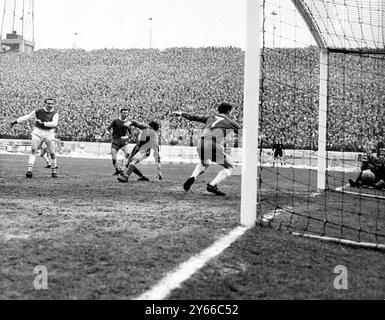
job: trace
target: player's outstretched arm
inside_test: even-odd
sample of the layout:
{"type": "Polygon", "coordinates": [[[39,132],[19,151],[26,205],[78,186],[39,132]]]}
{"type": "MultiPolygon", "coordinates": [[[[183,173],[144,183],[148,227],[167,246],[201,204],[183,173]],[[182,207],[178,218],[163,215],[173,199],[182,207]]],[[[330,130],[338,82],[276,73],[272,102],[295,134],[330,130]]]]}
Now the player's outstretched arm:
{"type": "Polygon", "coordinates": [[[137,122],[139,121],[131,120],[133,121],[129,121],[124,124],[129,127],[130,126],[134,126],[142,130],[150,128],[149,125],[143,123],[137,122]]]}
{"type": "Polygon", "coordinates": [[[32,111],[32,112],[24,116],[18,118],[12,122],[10,124],[11,128],[12,127],[17,124],[24,122],[31,119],[36,118],[36,114],[35,111],[32,111]]]}
{"type": "Polygon", "coordinates": [[[180,116],[190,121],[194,121],[199,122],[206,123],[209,117],[208,116],[196,115],[187,113],[180,111],[176,111],[172,113],[172,115],[179,116],[180,116]]]}

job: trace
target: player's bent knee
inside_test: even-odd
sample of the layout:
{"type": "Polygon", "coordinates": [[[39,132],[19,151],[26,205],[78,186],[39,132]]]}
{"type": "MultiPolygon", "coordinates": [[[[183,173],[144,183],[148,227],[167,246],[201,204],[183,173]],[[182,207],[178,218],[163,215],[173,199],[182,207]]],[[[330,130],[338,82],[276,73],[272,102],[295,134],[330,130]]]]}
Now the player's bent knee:
{"type": "Polygon", "coordinates": [[[226,168],[225,170],[227,177],[229,177],[233,174],[234,170],[234,168],[232,167],[230,168],[226,168]]]}

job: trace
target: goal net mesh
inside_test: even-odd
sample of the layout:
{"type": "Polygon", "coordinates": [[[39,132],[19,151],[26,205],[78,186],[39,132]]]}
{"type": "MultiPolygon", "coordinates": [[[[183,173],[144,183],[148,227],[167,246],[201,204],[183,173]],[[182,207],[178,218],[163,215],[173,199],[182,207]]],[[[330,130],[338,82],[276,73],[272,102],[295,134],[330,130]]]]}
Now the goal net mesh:
{"type": "Polygon", "coordinates": [[[385,243],[385,186],[381,189],[382,170],[385,165],[384,153],[385,101],[384,3],[380,1],[344,1],[340,0],[322,1],[271,1],[263,1],[260,102],[259,181],[259,218],[264,223],[299,234],[314,235],[330,238],[335,241],[352,242],[373,247],[383,247],[385,243]],[[319,148],[319,118],[321,50],[327,50],[328,61],[327,68],[326,175],[326,190],[319,190],[317,182],[319,148]],[[368,157],[372,176],[365,171],[368,157]],[[280,143],[284,149],[281,156],[280,143]]]}

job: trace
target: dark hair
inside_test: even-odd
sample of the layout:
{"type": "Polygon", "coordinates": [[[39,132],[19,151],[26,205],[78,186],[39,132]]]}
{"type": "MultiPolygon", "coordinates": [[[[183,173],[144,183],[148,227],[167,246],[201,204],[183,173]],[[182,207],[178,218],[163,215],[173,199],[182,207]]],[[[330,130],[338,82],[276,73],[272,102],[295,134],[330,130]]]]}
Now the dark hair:
{"type": "Polygon", "coordinates": [[[54,104],[55,100],[52,98],[47,98],[43,101],[46,103],[49,101],[52,101],[54,104]]]}
{"type": "Polygon", "coordinates": [[[128,111],[130,110],[126,108],[122,108],[120,111],[121,114],[123,111],[128,111]]]}
{"type": "Polygon", "coordinates": [[[156,121],[151,121],[149,124],[149,125],[153,130],[158,131],[160,126],[156,121]]]}
{"type": "Polygon", "coordinates": [[[232,110],[232,108],[233,108],[231,104],[227,103],[221,103],[218,107],[218,112],[221,114],[225,114],[232,110]]]}

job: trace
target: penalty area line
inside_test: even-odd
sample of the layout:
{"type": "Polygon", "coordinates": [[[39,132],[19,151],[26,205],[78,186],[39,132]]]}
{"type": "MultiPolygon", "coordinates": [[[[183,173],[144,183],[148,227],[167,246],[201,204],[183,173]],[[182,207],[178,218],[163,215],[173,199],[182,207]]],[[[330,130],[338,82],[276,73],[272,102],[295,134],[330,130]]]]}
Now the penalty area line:
{"type": "Polygon", "coordinates": [[[245,232],[252,227],[244,227],[240,226],[231,231],[229,234],[219,239],[212,245],[200,253],[192,257],[188,260],[179,265],[176,269],[168,274],[153,287],[149,290],[133,300],[161,300],[166,299],[169,294],[175,289],[179,287],[184,281],[188,279],[214,258],[220,254],[234,242],[242,236],[245,232]]]}

